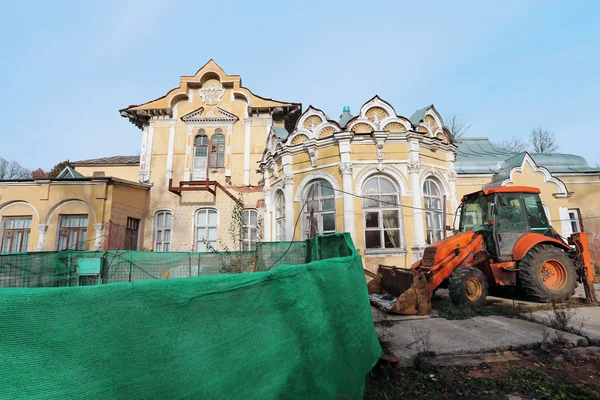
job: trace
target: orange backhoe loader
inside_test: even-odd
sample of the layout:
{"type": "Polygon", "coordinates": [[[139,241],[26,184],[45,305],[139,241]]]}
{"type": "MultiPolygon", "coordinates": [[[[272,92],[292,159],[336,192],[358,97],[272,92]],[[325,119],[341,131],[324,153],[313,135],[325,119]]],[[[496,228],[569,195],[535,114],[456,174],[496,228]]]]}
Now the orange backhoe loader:
{"type": "Polygon", "coordinates": [[[489,287],[516,286],[522,294],[532,300],[540,302],[563,302],[573,295],[578,281],[583,283],[587,299],[591,302],[596,302],[593,284],[593,277],[586,235],[582,233],[573,234],[565,241],[550,225],[539,196],[540,190],[532,187],[514,186],[486,189],[463,196],[457,232],[452,236],[425,247],[423,257],[408,270],[385,266],[380,266],[376,277],[369,284],[370,291],[381,290],[398,297],[391,311],[402,314],[428,314],[431,308],[431,294],[440,286],[447,287],[453,303],[481,307],[485,305],[489,287]]]}

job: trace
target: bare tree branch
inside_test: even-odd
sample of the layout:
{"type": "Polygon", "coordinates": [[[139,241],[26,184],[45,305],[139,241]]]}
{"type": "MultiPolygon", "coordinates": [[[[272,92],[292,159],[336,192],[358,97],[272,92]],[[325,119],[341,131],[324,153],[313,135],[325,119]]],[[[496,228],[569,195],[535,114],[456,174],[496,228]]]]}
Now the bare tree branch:
{"type": "Polygon", "coordinates": [[[471,126],[470,123],[468,126],[466,121],[460,118],[455,114],[453,114],[445,119],[445,124],[448,129],[449,130],[453,141],[463,136],[466,132],[471,126]]]}
{"type": "Polygon", "coordinates": [[[533,129],[530,134],[530,139],[533,152],[538,153],[544,154],[548,154],[556,152],[559,148],[559,146],[556,142],[556,138],[555,134],[548,131],[539,126],[539,127],[533,129]]]}
{"type": "Polygon", "coordinates": [[[516,152],[523,152],[529,150],[529,143],[523,139],[515,138],[506,139],[494,142],[494,145],[505,150],[516,152]]]}
{"type": "Polygon", "coordinates": [[[14,161],[11,162],[5,159],[0,158],[0,180],[6,180],[29,179],[31,176],[31,171],[21,166],[21,165],[14,161]]]}

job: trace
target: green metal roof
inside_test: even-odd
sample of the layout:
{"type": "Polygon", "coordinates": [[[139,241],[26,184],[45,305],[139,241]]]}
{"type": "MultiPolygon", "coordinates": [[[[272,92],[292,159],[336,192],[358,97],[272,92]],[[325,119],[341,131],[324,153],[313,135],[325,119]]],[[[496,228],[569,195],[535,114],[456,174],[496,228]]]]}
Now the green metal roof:
{"type": "Polygon", "coordinates": [[[283,141],[286,139],[289,134],[289,133],[285,128],[273,126],[275,127],[272,128],[278,138],[283,141]]]}
{"type": "MultiPolygon", "coordinates": [[[[526,152],[513,152],[498,147],[493,144],[486,138],[464,138],[456,140],[457,152],[455,167],[457,173],[461,174],[499,174],[493,180],[506,179],[513,168],[521,165],[525,156],[526,152]]],[[[581,173],[600,172],[600,168],[593,168],[589,166],[584,158],[578,155],[554,153],[555,154],[529,154],[537,165],[544,167],[552,173],[581,173]]]]}
{"type": "Polygon", "coordinates": [[[348,106],[344,106],[343,111],[343,112],[340,117],[339,124],[342,129],[344,129],[349,121],[353,118],[353,116],[350,112],[350,107],[348,106]]]}
{"type": "Polygon", "coordinates": [[[82,174],[78,172],[70,166],[66,166],[59,174],[56,179],[78,179],[85,178],[82,174]]]}
{"type": "Polygon", "coordinates": [[[426,112],[429,108],[433,106],[432,104],[429,105],[421,109],[415,111],[409,119],[414,126],[417,126],[424,119],[426,112]]]}

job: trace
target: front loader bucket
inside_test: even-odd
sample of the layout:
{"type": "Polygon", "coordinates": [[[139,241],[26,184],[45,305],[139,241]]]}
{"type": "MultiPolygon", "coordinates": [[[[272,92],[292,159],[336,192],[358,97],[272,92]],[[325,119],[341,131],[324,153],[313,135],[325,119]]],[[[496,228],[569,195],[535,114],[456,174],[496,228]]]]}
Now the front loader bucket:
{"type": "Polygon", "coordinates": [[[426,277],[422,274],[413,270],[404,270],[392,267],[380,265],[378,272],[381,278],[380,287],[385,292],[398,297],[395,303],[389,312],[407,315],[428,315],[431,311],[431,294],[428,287],[426,277]]]}

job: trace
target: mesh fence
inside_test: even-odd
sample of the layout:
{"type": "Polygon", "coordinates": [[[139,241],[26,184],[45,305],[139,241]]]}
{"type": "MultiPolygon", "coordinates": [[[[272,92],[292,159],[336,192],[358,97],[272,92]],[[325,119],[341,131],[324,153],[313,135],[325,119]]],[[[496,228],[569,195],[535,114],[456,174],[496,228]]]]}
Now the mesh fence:
{"type": "Polygon", "coordinates": [[[358,399],[363,397],[365,376],[378,360],[381,350],[374,328],[360,256],[355,251],[350,238],[344,234],[311,239],[301,243],[264,244],[257,253],[214,254],[182,253],[162,254],[127,252],[48,253],[9,258],[3,255],[3,267],[22,272],[3,277],[4,285],[21,287],[0,289],[0,323],[2,335],[0,342],[0,398],[13,399],[298,399],[358,399]],[[78,258],[94,256],[107,258],[106,282],[128,281],[132,282],[75,287],[42,288],[22,286],[67,286],[73,284],[72,266],[78,258]],[[245,261],[243,271],[259,271],[254,273],[222,274],[223,266],[236,264],[245,261]],[[193,278],[157,280],[166,269],[174,275],[193,278]]]}
{"type": "MultiPolygon", "coordinates": [[[[170,252],[166,253],[119,250],[97,251],[72,251],[25,253],[0,253],[0,287],[52,287],[75,286],[171,278],[186,278],[224,273],[243,273],[269,270],[283,264],[303,264],[324,255],[310,254],[310,242],[267,242],[257,244],[257,250],[249,252],[170,252]],[[92,259],[97,261],[101,267],[95,281],[89,272],[82,274],[79,267],[82,263],[92,259]]],[[[331,258],[326,253],[324,258],[331,258]]]]}

